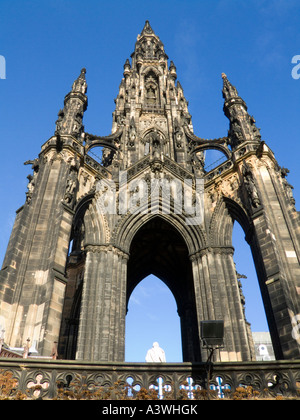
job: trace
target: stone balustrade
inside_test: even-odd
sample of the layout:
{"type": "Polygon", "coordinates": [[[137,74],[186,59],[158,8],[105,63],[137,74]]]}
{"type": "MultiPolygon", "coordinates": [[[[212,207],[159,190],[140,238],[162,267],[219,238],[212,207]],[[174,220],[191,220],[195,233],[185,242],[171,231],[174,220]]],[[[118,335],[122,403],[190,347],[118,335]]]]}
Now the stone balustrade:
{"type": "MultiPolygon", "coordinates": [[[[112,389],[117,383],[119,388],[123,390],[123,398],[133,398],[140,389],[156,390],[160,399],[165,398],[167,394],[173,399],[178,399],[184,390],[188,398],[193,399],[200,395],[198,391],[207,389],[207,382],[209,378],[209,389],[215,390],[215,398],[223,398],[234,392],[237,388],[250,387],[259,395],[267,397],[299,397],[300,383],[300,360],[288,361],[253,362],[232,362],[207,364],[203,363],[114,363],[32,359],[0,358],[0,373],[10,372],[17,382],[17,389],[33,398],[52,399],[57,397],[62,390],[78,390],[84,388],[92,393],[98,390],[112,389]]],[[[111,394],[109,399],[114,399],[111,394]]]]}

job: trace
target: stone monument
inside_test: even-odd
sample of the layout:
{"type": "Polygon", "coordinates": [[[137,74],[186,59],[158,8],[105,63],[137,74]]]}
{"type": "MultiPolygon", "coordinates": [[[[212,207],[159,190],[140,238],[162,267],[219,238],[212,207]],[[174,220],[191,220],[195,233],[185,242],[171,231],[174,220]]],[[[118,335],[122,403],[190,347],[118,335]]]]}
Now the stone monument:
{"type": "Polygon", "coordinates": [[[41,356],[50,356],[54,342],[58,342],[58,358],[91,361],[125,361],[125,321],[128,301],[136,285],[150,274],[157,276],[169,287],[176,301],[181,327],[183,362],[200,362],[207,359],[206,351],[201,347],[200,324],[202,320],[224,320],[224,347],[217,355],[221,361],[250,361],[254,359],[251,329],[245,317],[243,293],[235,269],[232,241],[233,223],[240,223],[253,255],[276,359],[300,359],[299,319],[300,315],[300,219],[295,207],[292,187],[286,179],[289,171],[279,165],[271,149],[262,138],[255,120],[248,112],[247,105],[226,75],[222,74],[223,111],[229,122],[229,129],[221,138],[205,139],[195,134],[183,88],[177,77],[176,66],[168,58],[163,44],[147,21],[135,44],[134,51],[126,61],[113,112],[111,134],[103,136],[88,133],[82,122],[87,108],[87,70],[83,68],[64,99],[52,135],[42,144],[39,156],[27,161],[31,166],[27,193],[22,207],[17,210],[16,218],[0,274],[0,318],[5,330],[5,341],[11,347],[20,347],[29,338],[41,356]],[[206,149],[216,149],[224,155],[225,161],[211,168],[205,167],[205,153],[206,149]],[[93,153],[97,148],[102,150],[102,160],[95,159],[93,153]],[[201,217],[193,219],[201,201],[201,217]]]}

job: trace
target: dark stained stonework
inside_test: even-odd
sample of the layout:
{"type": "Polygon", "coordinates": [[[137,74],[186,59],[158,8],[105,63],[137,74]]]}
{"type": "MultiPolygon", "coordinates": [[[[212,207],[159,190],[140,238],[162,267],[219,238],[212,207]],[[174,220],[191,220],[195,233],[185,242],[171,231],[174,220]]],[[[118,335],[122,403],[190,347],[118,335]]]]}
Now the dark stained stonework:
{"type": "Polygon", "coordinates": [[[195,134],[182,87],[178,81],[174,62],[169,63],[163,45],[147,21],[130,59],[126,60],[113,115],[112,132],[107,137],[86,133],[82,121],[87,105],[86,69],[82,70],[65,99],[63,108],[59,112],[54,135],[44,143],[37,158],[25,164],[32,164],[25,204],[18,210],[0,276],[0,323],[5,329],[5,341],[11,347],[22,347],[29,336],[41,356],[49,356],[54,342],[58,342],[59,358],[88,361],[124,362],[126,309],[132,289],[148,274],[155,274],[168,285],[176,300],[181,321],[183,357],[184,362],[199,362],[207,358],[200,344],[199,327],[202,320],[225,320],[225,346],[218,356],[218,361],[251,361],[254,357],[250,328],[244,314],[244,303],[233,258],[232,231],[234,220],[241,224],[252,251],[276,357],[280,359],[295,359],[300,357],[300,337],[297,326],[297,317],[300,313],[299,222],[291,187],[286,178],[288,170],[279,166],[270,148],[262,139],[253,117],[249,115],[246,104],[223,73],[224,112],[229,121],[229,132],[220,139],[203,139],[195,134]],[[149,212],[149,197],[136,203],[136,212],[122,208],[122,198],[132,199],[140,190],[136,188],[124,193],[126,185],[121,180],[125,173],[128,182],[142,180],[147,187],[157,181],[190,181],[194,200],[196,180],[204,180],[204,223],[190,225],[186,223],[186,212],[178,212],[178,196],[171,196],[169,213],[164,211],[164,202],[160,193],[154,198],[149,212]],[[99,212],[99,203],[113,181],[115,186],[116,210],[113,214],[99,212]],[[204,163],[205,149],[217,149],[227,158],[222,164],[207,172],[204,163]],[[102,161],[97,161],[91,153],[102,147],[102,161]]]}

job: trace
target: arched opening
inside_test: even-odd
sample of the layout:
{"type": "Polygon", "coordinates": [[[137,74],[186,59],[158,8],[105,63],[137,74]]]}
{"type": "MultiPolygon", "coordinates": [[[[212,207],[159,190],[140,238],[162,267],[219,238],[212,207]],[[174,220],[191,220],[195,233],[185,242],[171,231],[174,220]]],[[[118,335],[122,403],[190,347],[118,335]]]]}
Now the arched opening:
{"type": "Polygon", "coordinates": [[[182,350],[182,357],[183,361],[201,361],[199,337],[197,322],[195,298],[193,280],[192,269],[188,251],[186,244],[178,230],[172,225],[160,216],[154,216],[139,229],[135,235],[131,243],[127,271],[127,309],[130,296],[137,285],[145,278],[151,274],[162,280],[174,296],[180,319],[182,350]]]}
{"type": "Polygon", "coordinates": [[[145,358],[147,350],[152,347],[153,342],[157,341],[164,350],[166,355],[166,362],[182,362],[181,334],[180,333],[180,320],[177,311],[177,306],[174,297],[167,286],[157,277],[150,275],[140,282],[135,288],[130,297],[128,305],[128,311],[126,316],[125,343],[125,362],[145,362],[145,358]]]}
{"type": "Polygon", "coordinates": [[[213,149],[205,149],[203,153],[204,153],[204,168],[206,172],[208,172],[215,168],[227,160],[228,158],[224,153],[219,150],[213,149]]]}
{"type": "Polygon", "coordinates": [[[112,162],[115,152],[115,150],[109,148],[104,146],[95,146],[88,150],[88,156],[89,156],[98,163],[103,166],[106,167],[110,166],[112,162]]]}
{"type": "Polygon", "coordinates": [[[84,245],[85,231],[85,227],[83,219],[85,210],[85,205],[83,208],[79,209],[78,213],[74,219],[70,237],[68,256],[65,269],[65,275],[67,279],[62,316],[62,319],[58,347],[59,358],[75,360],[76,353],[78,333],[83,283],[84,279],[85,259],[84,245]]]}
{"type": "Polygon", "coordinates": [[[244,238],[245,235],[243,230],[239,223],[235,222],[234,221],[232,237],[232,243],[235,250],[234,255],[234,260],[244,302],[245,316],[246,320],[250,323],[253,340],[255,355],[257,360],[270,360],[275,358],[270,336],[268,324],[264,305],[260,289],[256,271],[250,248],[244,238]]]}

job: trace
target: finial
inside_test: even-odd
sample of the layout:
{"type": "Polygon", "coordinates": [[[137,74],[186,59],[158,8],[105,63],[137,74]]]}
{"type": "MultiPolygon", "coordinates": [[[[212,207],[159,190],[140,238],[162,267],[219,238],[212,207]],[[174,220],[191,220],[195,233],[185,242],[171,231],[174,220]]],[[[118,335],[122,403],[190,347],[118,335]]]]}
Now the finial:
{"type": "Polygon", "coordinates": [[[238,98],[239,96],[237,90],[228,79],[226,74],[224,73],[222,73],[223,85],[223,96],[225,100],[227,100],[233,98],[238,98]]]}
{"type": "Polygon", "coordinates": [[[130,68],[131,67],[129,59],[127,57],[125,64],[124,63],[124,68],[129,67],[130,68]]]}
{"type": "Polygon", "coordinates": [[[148,20],[146,20],[145,23],[142,33],[142,34],[146,33],[150,34],[154,33],[154,32],[148,20]]]}
{"type": "Polygon", "coordinates": [[[124,65],[124,74],[123,72],[124,77],[128,76],[130,73],[130,69],[131,67],[129,59],[127,57],[127,59],[124,65]]]}
{"type": "Polygon", "coordinates": [[[79,76],[74,82],[72,87],[72,91],[75,92],[80,92],[84,94],[86,93],[87,89],[86,79],[85,76],[86,72],[86,68],[82,68],[79,76]]]}

